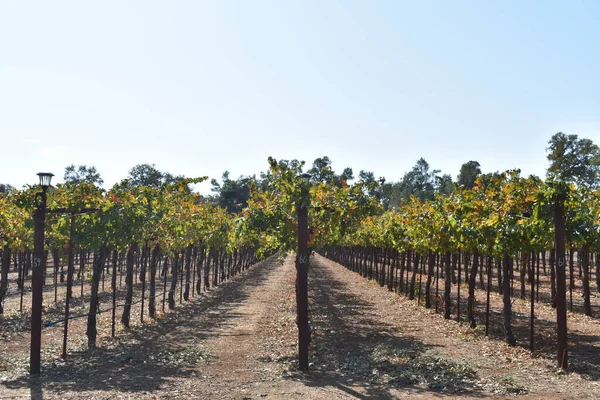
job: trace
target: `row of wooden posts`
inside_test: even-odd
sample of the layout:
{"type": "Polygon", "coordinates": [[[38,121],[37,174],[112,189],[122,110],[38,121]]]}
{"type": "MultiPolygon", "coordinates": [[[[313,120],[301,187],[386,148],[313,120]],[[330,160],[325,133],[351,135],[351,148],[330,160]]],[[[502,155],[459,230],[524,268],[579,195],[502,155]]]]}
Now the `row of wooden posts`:
{"type": "MultiPolygon", "coordinates": [[[[94,252],[81,249],[69,259],[68,255],[54,249],[47,253],[47,259],[51,258],[53,265],[44,269],[44,296],[52,295],[52,287],[47,277],[53,277],[54,301],[58,303],[58,287],[66,284],[66,294],[64,298],[65,312],[64,318],[53,321],[44,321],[45,327],[64,323],[63,349],[62,357],[67,358],[68,322],[75,318],[87,318],[87,329],[88,347],[95,347],[97,336],[97,314],[112,311],[112,335],[115,335],[117,309],[122,307],[121,324],[128,329],[130,325],[131,306],[140,304],[140,323],[144,320],[146,302],[149,317],[156,318],[157,300],[162,297],[162,311],[165,312],[165,302],[170,310],[176,307],[177,286],[179,286],[179,303],[214,287],[245,270],[257,262],[256,248],[248,247],[237,249],[229,253],[224,248],[216,249],[207,249],[203,247],[190,246],[179,251],[166,253],[158,246],[153,246],[132,244],[123,252],[103,247],[94,252]],[[80,315],[70,315],[70,303],[73,297],[73,289],[76,279],[80,281],[81,298],[88,297],[89,305],[88,312],[80,315]],[[109,307],[101,307],[102,293],[104,289],[106,276],[110,276],[111,298],[109,307]],[[117,304],[117,293],[123,282],[125,277],[124,304],[117,304]],[[157,282],[162,281],[162,294],[157,294],[157,282]],[[133,301],[134,287],[139,293],[139,300],[133,301]],[[80,267],[75,278],[74,266],[76,261],[80,267]],[[91,275],[85,270],[90,264],[91,259],[91,275]],[[65,257],[67,260],[65,273],[65,257]]],[[[10,252],[10,248],[6,247],[2,250],[0,281],[0,305],[10,296],[20,296],[20,309],[22,312],[24,293],[28,292],[26,285],[32,266],[32,252],[28,250],[10,252]],[[16,276],[11,287],[9,277],[11,263],[16,276]]],[[[0,307],[0,314],[5,310],[0,307]]]]}

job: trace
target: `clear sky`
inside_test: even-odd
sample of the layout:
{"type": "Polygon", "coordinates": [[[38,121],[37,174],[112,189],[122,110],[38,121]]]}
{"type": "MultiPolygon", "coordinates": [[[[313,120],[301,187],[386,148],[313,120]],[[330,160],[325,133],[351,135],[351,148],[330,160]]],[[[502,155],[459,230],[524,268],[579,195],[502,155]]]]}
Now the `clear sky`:
{"type": "Polygon", "coordinates": [[[462,162],[479,160],[485,173],[519,167],[526,174],[545,175],[547,142],[558,130],[600,141],[600,2],[594,1],[296,1],[48,1],[0,0],[0,182],[18,186],[37,182],[37,171],[55,172],[60,183],[66,164],[96,165],[108,187],[126,176],[129,169],[139,163],[155,163],[160,170],[191,176],[219,177],[227,169],[233,177],[267,170],[267,157],[307,160],[326,155],[332,159],[334,169],[370,170],[395,182],[423,156],[432,167],[456,176],[462,162]]]}

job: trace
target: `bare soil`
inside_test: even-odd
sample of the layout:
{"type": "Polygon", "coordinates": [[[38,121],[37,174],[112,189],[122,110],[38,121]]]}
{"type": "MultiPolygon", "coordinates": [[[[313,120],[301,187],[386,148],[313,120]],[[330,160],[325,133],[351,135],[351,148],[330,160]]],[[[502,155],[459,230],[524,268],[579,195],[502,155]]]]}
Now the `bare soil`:
{"type": "MultiPolygon", "coordinates": [[[[86,350],[82,343],[72,342],[72,352],[66,361],[59,360],[59,350],[47,344],[53,330],[63,332],[60,326],[43,330],[46,349],[41,377],[31,377],[26,372],[28,349],[26,331],[3,339],[2,356],[7,364],[0,371],[0,398],[92,398],[96,399],[145,398],[245,399],[268,398],[328,399],[463,398],[502,398],[591,399],[600,398],[598,348],[600,327],[587,317],[569,316],[575,372],[564,374],[557,370],[550,350],[532,353],[521,346],[510,348],[494,332],[499,320],[494,319],[492,335],[487,339],[479,329],[472,330],[464,323],[444,320],[441,316],[316,254],[311,260],[309,276],[312,338],[311,347],[311,371],[303,374],[297,370],[296,349],[294,257],[289,257],[281,264],[274,256],[187,303],[179,304],[176,310],[155,321],[136,326],[128,331],[120,330],[114,340],[105,335],[95,350],[86,350]],[[578,357],[586,354],[585,363],[578,363],[578,357]],[[597,369],[585,374],[586,368],[597,369]]],[[[540,312],[551,320],[551,311],[540,307],[540,312]]],[[[494,295],[494,309],[500,305],[494,295]]],[[[521,339],[520,327],[515,334],[521,339]]]]}

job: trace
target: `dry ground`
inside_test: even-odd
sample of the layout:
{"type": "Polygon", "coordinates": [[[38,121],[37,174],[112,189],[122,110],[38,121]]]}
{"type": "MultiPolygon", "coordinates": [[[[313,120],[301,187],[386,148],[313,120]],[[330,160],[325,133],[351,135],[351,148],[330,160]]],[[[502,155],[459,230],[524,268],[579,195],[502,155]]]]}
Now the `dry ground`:
{"type": "MultiPolygon", "coordinates": [[[[89,351],[77,347],[66,362],[60,361],[56,352],[48,352],[41,377],[34,378],[25,374],[26,354],[0,372],[0,398],[112,398],[189,398],[222,399],[289,398],[305,399],[482,398],[513,398],[579,399],[600,397],[600,384],[596,373],[563,375],[555,370],[553,360],[542,356],[534,357],[522,347],[510,348],[496,338],[487,339],[477,331],[471,333],[465,325],[449,321],[373,283],[318,255],[312,258],[309,278],[312,333],[310,374],[299,373],[296,368],[296,342],[294,290],[295,271],[292,256],[282,264],[271,258],[178,309],[155,323],[137,327],[128,332],[120,332],[116,339],[103,341],[97,349],[89,351]]],[[[583,323],[574,333],[584,339],[593,353],[600,338],[583,323]]]]}

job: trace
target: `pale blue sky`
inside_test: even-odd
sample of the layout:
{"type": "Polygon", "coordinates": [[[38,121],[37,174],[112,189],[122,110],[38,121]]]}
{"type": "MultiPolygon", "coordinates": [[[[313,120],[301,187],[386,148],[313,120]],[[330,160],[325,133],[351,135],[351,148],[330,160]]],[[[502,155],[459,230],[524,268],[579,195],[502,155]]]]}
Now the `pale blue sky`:
{"type": "Polygon", "coordinates": [[[0,181],[18,186],[36,182],[37,171],[53,171],[61,181],[66,164],[96,165],[108,186],[125,177],[129,169],[138,163],[155,163],[159,169],[189,176],[219,177],[227,168],[233,177],[267,170],[267,157],[307,160],[328,154],[336,171],[348,166],[372,171],[395,182],[423,156],[433,167],[456,176],[462,163],[477,159],[485,172],[521,167],[524,174],[545,175],[547,141],[556,132],[574,133],[600,143],[600,4],[596,1],[295,1],[40,1],[36,2],[0,0],[0,181]]]}

